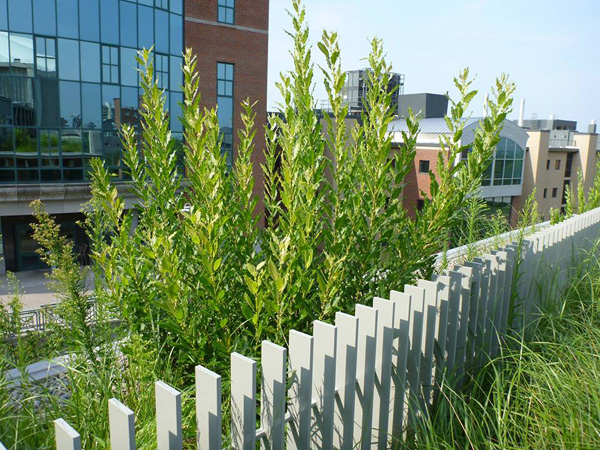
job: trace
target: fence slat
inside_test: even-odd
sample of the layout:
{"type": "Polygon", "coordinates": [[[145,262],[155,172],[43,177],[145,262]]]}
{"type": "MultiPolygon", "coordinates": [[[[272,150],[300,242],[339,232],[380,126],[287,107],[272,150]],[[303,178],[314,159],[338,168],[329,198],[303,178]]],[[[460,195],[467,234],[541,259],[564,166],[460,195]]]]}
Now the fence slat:
{"type": "Polygon", "coordinates": [[[62,419],[58,419],[54,421],[55,426],[55,430],[56,450],[81,450],[81,437],[67,422],[62,419]]]}
{"type": "Polygon", "coordinates": [[[421,393],[420,376],[420,369],[422,357],[424,317],[425,303],[425,290],[414,286],[406,285],[404,290],[406,294],[411,295],[411,314],[409,326],[410,342],[410,346],[407,371],[408,391],[407,403],[408,403],[407,426],[413,429],[416,425],[416,421],[419,416],[424,404],[421,393]]]}
{"type": "Polygon", "coordinates": [[[257,366],[255,361],[238,353],[231,353],[231,437],[233,447],[238,450],[255,450],[256,444],[256,390],[257,366]]]}
{"type": "Polygon", "coordinates": [[[459,328],[457,338],[457,354],[456,352],[457,364],[458,386],[462,385],[464,373],[465,373],[465,366],[468,344],[468,337],[469,319],[470,313],[469,309],[471,301],[472,275],[472,268],[463,266],[457,268],[457,271],[462,274],[461,285],[461,297],[459,319],[459,328]]]}
{"type": "Polygon", "coordinates": [[[495,347],[496,335],[498,330],[497,323],[498,319],[497,315],[498,291],[499,267],[498,257],[494,255],[484,255],[483,258],[489,261],[489,284],[487,308],[486,333],[486,341],[484,347],[485,350],[489,356],[493,356],[495,347]]]}
{"type": "Polygon", "coordinates": [[[261,407],[261,423],[265,436],[261,441],[261,448],[265,450],[283,450],[284,446],[284,431],[286,408],[285,410],[286,390],[286,372],[287,350],[283,347],[279,346],[267,341],[263,341],[261,350],[262,372],[261,407]]]}
{"type": "Polygon", "coordinates": [[[313,365],[312,388],[312,403],[317,405],[313,410],[311,430],[312,434],[312,448],[323,449],[333,448],[333,426],[335,398],[336,366],[337,334],[337,327],[316,320],[313,325],[313,365]]]}
{"type": "Polygon", "coordinates": [[[460,315],[461,293],[462,274],[455,271],[449,271],[448,275],[450,279],[449,294],[449,307],[448,314],[447,337],[446,345],[447,347],[446,372],[448,377],[454,378],[456,371],[456,358],[458,342],[458,335],[460,315]]]}
{"type": "Polygon", "coordinates": [[[358,318],[338,311],[335,318],[335,322],[338,330],[336,356],[336,394],[334,421],[334,448],[342,450],[351,449],[353,445],[354,405],[356,385],[357,346],[358,318]]]}
{"type": "Polygon", "coordinates": [[[195,367],[196,397],[196,410],[197,432],[196,441],[198,450],[222,450],[222,381],[221,376],[199,365],[195,367]]]}
{"type": "Polygon", "coordinates": [[[442,379],[447,357],[447,343],[448,323],[449,307],[450,285],[450,277],[441,275],[433,275],[432,280],[437,284],[437,295],[439,307],[439,314],[436,334],[436,338],[434,350],[435,365],[436,371],[434,375],[434,380],[441,380],[442,379]]]}
{"type": "Polygon", "coordinates": [[[112,398],[108,402],[109,422],[110,434],[111,450],[135,450],[136,446],[135,440],[134,419],[134,412],[116,399],[112,398]]]}
{"type": "Polygon", "coordinates": [[[181,393],[165,383],[161,381],[156,381],[155,386],[156,419],[157,429],[157,450],[178,450],[182,449],[182,426],[181,393]]]}
{"type": "Polygon", "coordinates": [[[391,411],[388,429],[390,430],[389,447],[396,448],[403,435],[405,420],[406,408],[407,370],[408,356],[410,348],[410,330],[411,296],[404,293],[392,290],[390,293],[390,298],[393,303],[395,308],[394,317],[394,338],[392,350],[392,371],[390,399],[390,405],[391,411]]]}
{"type": "Polygon", "coordinates": [[[426,406],[430,405],[432,401],[431,395],[433,383],[432,379],[433,373],[433,360],[435,343],[435,339],[438,317],[437,286],[435,282],[423,280],[418,280],[418,287],[425,290],[424,322],[423,337],[423,352],[424,356],[421,363],[420,374],[420,381],[423,393],[424,402],[426,406]]]}
{"type": "Polygon", "coordinates": [[[471,268],[472,272],[471,285],[471,294],[469,308],[468,344],[467,347],[467,362],[469,366],[472,365],[475,360],[477,349],[476,345],[478,333],[478,318],[481,294],[481,280],[482,264],[475,262],[468,261],[464,263],[465,267],[471,268]]]}
{"type": "Polygon", "coordinates": [[[377,309],[362,305],[356,305],[355,315],[358,320],[356,383],[356,389],[353,438],[354,442],[353,448],[370,449],[371,436],[375,370],[377,333],[378,313],[377,309]]]}
{"type": "Polygon", "coordinates": [[[382,450],[387,448],[389,415],[390,411],[391,372],[392,366],[392,349],[394,338],[394,324],[395,304],[391,301],[376,297],[373,299],[373,307],[378,311],[376,360],[375,371],[375,390],[373,400],[373,425],[374,429],[373,438],[377,448],[382,450]]]}
{"type": "Polygon", "coordinates": [[[287,431],[287,449],[292,450],[310,450],[311,422],[312,384],[313,342],[312,336],[293,330],[289,334],[289,368],[292,379],[288,392],[289,404],[288,408],[291,418],[287,431]]]}

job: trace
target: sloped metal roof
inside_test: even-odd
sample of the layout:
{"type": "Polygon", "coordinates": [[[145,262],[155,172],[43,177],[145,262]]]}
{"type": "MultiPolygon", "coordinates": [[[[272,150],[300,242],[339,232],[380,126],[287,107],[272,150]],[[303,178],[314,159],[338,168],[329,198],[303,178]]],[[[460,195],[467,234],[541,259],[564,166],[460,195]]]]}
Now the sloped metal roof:
{"type": "MultiPolygon", "coordinates": [[[[445,134],[450,132],[444,119],[442,118],[428,118],[420,120],[420,133],[425,134],[445,134]]],[[[396,119],[389,124],[388,132],[397,132],[408,131],[405,119],[396,119]]],[[[470,118],[463,119],[465,128],[474,123],[478,123],[482,118],[478,118],[472,117],[470,118]]]]}

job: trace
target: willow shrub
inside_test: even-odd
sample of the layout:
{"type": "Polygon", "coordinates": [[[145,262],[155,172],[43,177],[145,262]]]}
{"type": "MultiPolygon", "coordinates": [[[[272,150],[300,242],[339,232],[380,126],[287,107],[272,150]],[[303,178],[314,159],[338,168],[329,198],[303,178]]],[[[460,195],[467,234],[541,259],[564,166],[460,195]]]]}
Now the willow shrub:
{"type": "Polygon", "coordinates": [[[451,114],[445,118],[451,134],[443,138],[438,166],[439,180],[432,175],[431,196],[413,220],[401,204],[405,177],[413,166],[420,120],[411,114],[402,148],[393,151],[389,128],[394,117],[388,85],[391,67],[385,60],[381,40],[371,40],[366,108],[357,127],[348,127],[341,91],[345,82],[337,34],[324,32],[318,47],[326,59],[322,69],[332,112],[321,121],[315,109],[314,72],[304,9],[299,0],[293,0],[293,71],[282,75],[278,86],[283,98],[278,116],[272,117],[266,130],[265,194],[266,228],[258,229],[252,162],[255,135],[253,106],[244,101],[235,165],[229,170],[221,150],[221,139],[216,109],[201,109],[196,60],[189,49],[185,56],[183,117],[186,178],[181,175],[177,162],[179,148],[171,138],[163,92],[157,87],[150,52],[141,53],[143,94],[139,135],[130,127],[124,127],[125,160],[131,177],[131,188],[140,202],[129,211],[101,161],[92,162],[92,194],[86,225],[92,242],[91,256],[97,275],[96,297],[121,318],[125,331],[142,338],[160,358],[160,364],[180,375],[172,377],[186,384],[195,364],[203,364],[217,371],[227,371],[230,351],[255,354],[263,338],[283,344],[290,329],[310,331],[313,319],[331,320],[337,310],[351,311],[355,303],[365,303],[432,272],[432,255],[441,250],[467,201],[480,186],[482,175],[498,141],[502,123],[511,107],[513,86],[504,76],[498,79],[488,109],[469,151],[460,144],[465,114],[475,94],[467,69],[454,80],[461,99],[451,102],[451,114]]]}

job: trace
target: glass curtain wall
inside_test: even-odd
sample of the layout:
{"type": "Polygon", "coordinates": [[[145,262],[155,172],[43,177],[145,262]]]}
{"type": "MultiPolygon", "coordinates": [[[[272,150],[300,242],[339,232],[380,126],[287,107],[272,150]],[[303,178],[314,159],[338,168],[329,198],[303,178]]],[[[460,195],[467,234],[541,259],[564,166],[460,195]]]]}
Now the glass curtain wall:
{"type": "Polygon", "coordinates": [[[139,127],[138,109],[141,92],[135,57],[138,49],[155,46],[160,87],[165,90],[166,103],[169,108],[175,139],[181,139],[178,101],[182,100],[180,66],[182,62],[183,34],[182,0],[0,0],[0,183],[85,182],[91,157],[103,157],[116,180],[124,179],[119,132],[121,125],[127,123],[139,127]]]}

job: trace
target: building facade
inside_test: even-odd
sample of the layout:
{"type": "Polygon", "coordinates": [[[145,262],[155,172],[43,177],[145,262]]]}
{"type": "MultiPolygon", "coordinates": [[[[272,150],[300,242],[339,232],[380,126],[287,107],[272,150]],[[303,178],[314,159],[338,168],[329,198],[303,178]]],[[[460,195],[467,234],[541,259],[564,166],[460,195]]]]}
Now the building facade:
{"type": "MultiPolygon", "coordinates": [[[[90,158],[99,157],[104,160],[129,207],[136,202],[127,189],[127,178],[121,154],[119,129],[125,122],[139,128],[138,111],[141,93],[136,54],[139,49],[152,47],[158,84],[164,90],[174,139],[182,139],[179,102],[183,101],[181,65],[184,48],[189,45],[197,55],[204,106],[213,107],[218,104],[225,151],[230,162],[234,159],[235,135],[240,127],[239,104],[246,96],[256,103],[258,128],[266,121],[266,97],[268,1],[233,0],[0,0],[0,232],[2,236],[0,247],[0,270],[27,270],[44,267],[35,252],[36,244],[32,239],[30,202],[41,198],[49,212],[55,215],[63,230],[85,256],[85,235],[76,225],[82,205],[90,199],[88,170],[90,158]]],[[[257,154],[262,155],[263,146],[257,138],[257,154]]]]}
{"type": "Polygon", "coordinates": [[[514,206],[516,210],[521,210],[527,199],[535,189],[541,220],[549,220],[552,208],[561,210],[565,207],[566,197],[565,192],[568,187],[576,195],[579,170],[582,174],[584,190],[589,190],[593,183],[596,173],[598,154],[598,137],[594,122],[589,126],[586,133],[576,132],[577,122],[571,121],[560,121],[553,118],[547,121],[524,121],[524,126],[529,136],[526,155],[522,195],[516,199],[514,206]]]}

